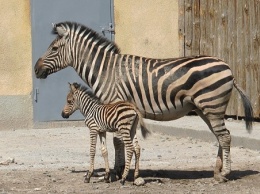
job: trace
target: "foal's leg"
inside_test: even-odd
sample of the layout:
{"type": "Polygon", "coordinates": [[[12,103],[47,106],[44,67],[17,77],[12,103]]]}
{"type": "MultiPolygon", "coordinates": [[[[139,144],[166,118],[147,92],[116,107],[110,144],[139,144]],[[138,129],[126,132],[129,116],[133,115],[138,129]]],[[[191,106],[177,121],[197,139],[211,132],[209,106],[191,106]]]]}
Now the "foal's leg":
{"type": "Polygon", "coordinates": [[[130,128],[131,127],[120,130],[123,135],[123,140],[125,145],[127,157],[126,156],[126,161],[125,168],[123,173],[122,178],[120,182],[122,183],[120,184],[124,184],[127,176],[129,172],[131,160],[133,155],[134,149],[134,148],[130,135],[130,128]]]}
{"type": "Polygon", "coordinates": [[[94,160],[96,149],[97,132],[96,130],[92,129],[90,129],[90,167],[88,172],[86,173],[84,182],[87,183],[91,182],[90,181],[91,176],[93,175],[94,167],[94,160]]]}
{"type": "Polygon", "coordinates": [[[105,162],[105,171],[106,173],[104,177],[104,181],[107,183],[109,182],[110,174],[109,164],[108,159],[108,153],[106,143],[106,132],[101,132],[103,133],[99,133],[100,142],[101,146],[101,152],[105,162]]]}
{"type": "Polygon", "coordinates": [[[138,116],[137,118],[136,116],[132,126],[130,136],[131,134],[131,139],[133,143],[134,148],[135,160],[135,166],[134,177],[134,181],[137,177],[138,179],[139,173],[139,167],[140,151],[140,147],[138,143],[136,132],[137,126],[139,120],[138,116]]]}

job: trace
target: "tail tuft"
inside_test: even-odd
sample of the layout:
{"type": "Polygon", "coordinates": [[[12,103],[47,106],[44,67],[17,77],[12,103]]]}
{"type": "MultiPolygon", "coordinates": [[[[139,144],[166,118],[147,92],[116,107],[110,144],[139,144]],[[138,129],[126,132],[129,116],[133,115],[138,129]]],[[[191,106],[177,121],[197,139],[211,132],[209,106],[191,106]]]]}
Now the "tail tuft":
{"type": "Polygon", "coordinates": [[[150,134],[152,133],[146,128],[146,127],[143,121],[143,117],[141,112],[135,107],[135,110],[138,115],[138,117],[141,129],[142,136],[144,139],[150,134]]]}
{"type": "Polygon", "coordinates": [[[246,96],[244,91],[236,84],[235,79],[234,82],[234,86],[238,91],[241,96],[243,105],[244,107],[244,111],[246,126],[247,131],[250,133],[251,133],[252,129],[252,123],[254,119],[253,114],[253,109],[250,101],[248,97],[249,96],[246,96]]]}
{"type": "Polygon", "coordinates": [[[141,130],[142,136],[144,139],[151,133],[145,126],[143,122],[140,121],[141,130]]]}

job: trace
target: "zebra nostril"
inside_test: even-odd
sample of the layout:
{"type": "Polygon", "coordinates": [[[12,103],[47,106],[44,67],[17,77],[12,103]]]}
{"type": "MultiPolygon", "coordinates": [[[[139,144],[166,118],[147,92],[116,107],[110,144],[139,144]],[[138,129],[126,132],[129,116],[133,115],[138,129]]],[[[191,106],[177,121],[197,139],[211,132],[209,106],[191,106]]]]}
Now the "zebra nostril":
{"type": "Polygon", "coordinates": [[[47,77],[46,72],[46,68],[44,67],[42,58],[39,58],[36,63],[34,67],[34,71],[36,75],[37,78],[45,78],[47,77]]]}

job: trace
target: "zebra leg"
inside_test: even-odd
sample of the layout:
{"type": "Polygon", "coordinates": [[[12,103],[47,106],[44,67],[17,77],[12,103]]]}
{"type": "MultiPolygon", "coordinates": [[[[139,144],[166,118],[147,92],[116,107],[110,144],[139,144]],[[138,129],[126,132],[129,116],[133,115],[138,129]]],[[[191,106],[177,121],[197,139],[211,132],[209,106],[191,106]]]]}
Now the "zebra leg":
{"type": "Polygon", "coordinates": [[[90,166],[89,171],[85,174],[85,178],[84,182],[87,183],[91,182],[90,181],[91,176],[93,175],[94,167],[94,160],[96,149],[97,132],[96,130],[90,129],[90,166]]]}
{"type": "Polygon", "coordinates": [[[220,145],[219,144],[218,152],[217,156],[216,163],[214,170],[214,176],[215,180],[219,181],[220,182],[224,182],[220,180],[222,179],[221,177],[221,173],[223,165],[222,162],[223,159],[222,154],[222,149],[220,145]]]}
{"type": "Polygon", "coordinates": [[[115,150],[115,163],[114,170],[116,171],[116,175],[118,180],[122,178],[122,174],[124,170],[125,166],[125,146],[123,141],[122,136],[120,132],[116,132],[112,134],[114,135],[113,139],[113,142],[115,150]]]}
{"type": "Polygon", "coordinates": [[[134,149],[134,148],[130,135],[130,131],[129,129],[125,129],[123,130],[119,130],[122,132],[123,136],[123,140],[125,145],[127,157],[126,159],[125,168],[123,173],[122,178],[120,182],[123,186],[124,185],[126,178],[129,172],[131,160],[133,155],[134,149]]]}
{"type": "Polygon", "coordinates": [[[219,145],[218,155],[217,157],[216,166],[214,172],[214,177],[217,181],[222,182],[224,182],[228,180],[226,177],[231,171],[231,166],[230,149],[231,137],[229,131],[226,129],[224,133],[222,133],[218,134],[216,131],[216,133],[218,137],[219,145]]]}
{"type": "Polygon", "coordinates": [[[227,181],[227,180],[226,176],[230,173],[231,169],[230,147],[231,142],[231,138],[229,130],[226,129],[224,119],[224,114],[222,115],[210,114],[209,112],[206,117],[201,110],[196,110],[196,113],[204,120],[216,137],[219,143],[218,153],[217,156],[216,165],[214,169],[214,176],[215,180],[219,182],[223,182],[227,181]]]}
{"type": "Polygon", "coordinates": [[[106,132],[101,132],[103,133],[99,133],[100,142],[101,146],[101,152],[105,162],[105,172],[104,181],[107,183],[111,182],[109,180],[110,176],[110,172],[108,158],[108,153],[106,143],[106,132]]]}

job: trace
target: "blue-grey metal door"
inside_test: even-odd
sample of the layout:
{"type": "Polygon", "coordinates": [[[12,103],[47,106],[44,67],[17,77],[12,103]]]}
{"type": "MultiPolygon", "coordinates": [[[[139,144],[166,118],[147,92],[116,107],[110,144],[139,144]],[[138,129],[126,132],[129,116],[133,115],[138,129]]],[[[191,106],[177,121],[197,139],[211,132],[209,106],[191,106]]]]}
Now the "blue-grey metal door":
{"type": "MultiPolygon", "coordinates": [[[[107,32],[102,33],[102,28],[108,28],[110,24],[114,25],[113,16],[113,0],[31,0],[31,13],[32,35],[32,64],[34,65],[39,57],[46,51],[49,45],[54,39],[56,35],[52,34],[52,23],[56,23],[64,21],[74,21],[85,25],[99,32],[104,35],[109,39],[113,38],[111,33],[107,32]]],[[[61,116],[61,112],[66,100],[66,95],[69,90],[68,82],[76,82],[84,83],[72,68],[69,67],[51,75],[46,79],[42,80],[36,79],[33,71],[33,101],[34,121],[37,122],[47,121],[64,120],[61,116]]],[[[84,119],[79,112],[73,114],[70,119],[73,120],[84,119]]]]}

